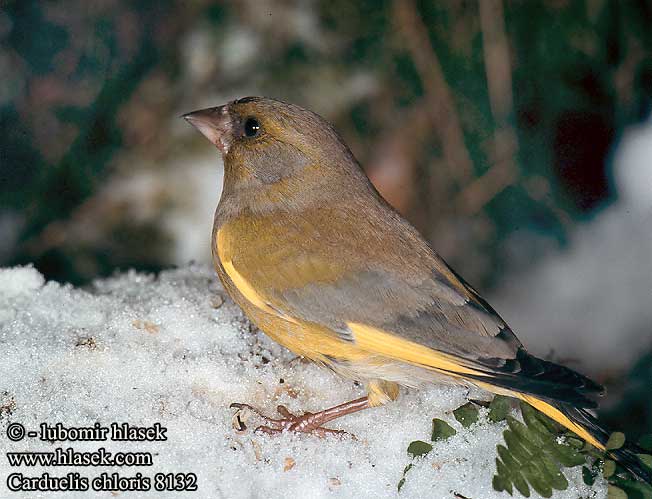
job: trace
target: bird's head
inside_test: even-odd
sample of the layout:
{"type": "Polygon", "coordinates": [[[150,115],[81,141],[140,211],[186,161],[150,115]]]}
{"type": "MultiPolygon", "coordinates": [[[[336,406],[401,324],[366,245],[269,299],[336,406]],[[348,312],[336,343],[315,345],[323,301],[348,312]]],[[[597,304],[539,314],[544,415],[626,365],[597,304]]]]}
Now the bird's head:
{"type": "Polygon", "coordinates": [[[356,163],[349,150],[329,123],[314,113],[292,104],[261,97],[246,97],[221,106],[204,109],[186,114],[184,118],[196,128],[222,152],[227,180],[248,180],[256,183],[271,184],[292,176],[310,166],[317,166],[324,173],[344,168],[349,169],[349,163],[356,163]]]}

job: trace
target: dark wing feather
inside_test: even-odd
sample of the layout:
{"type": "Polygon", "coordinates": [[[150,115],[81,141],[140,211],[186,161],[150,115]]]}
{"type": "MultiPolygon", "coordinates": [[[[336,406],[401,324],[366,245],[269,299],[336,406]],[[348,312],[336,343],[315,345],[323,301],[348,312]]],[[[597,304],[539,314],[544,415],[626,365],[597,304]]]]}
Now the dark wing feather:
{"type": "MultiPolygon", "coordinates": [[[[593,408],[597,406],[595,397],[604,393],[603,387],[588,378],[573,370],[557,364],[534,357],[521,348],[514,359],[480,359],[479,364],[485,368],[490,376],[491,384],[510,390],[533,395],[548,401],[558,401],[578,407],[585,408],[593,408]]],[[[469,375],[470,379],[487,382],[487,377],[469,375]]]]}

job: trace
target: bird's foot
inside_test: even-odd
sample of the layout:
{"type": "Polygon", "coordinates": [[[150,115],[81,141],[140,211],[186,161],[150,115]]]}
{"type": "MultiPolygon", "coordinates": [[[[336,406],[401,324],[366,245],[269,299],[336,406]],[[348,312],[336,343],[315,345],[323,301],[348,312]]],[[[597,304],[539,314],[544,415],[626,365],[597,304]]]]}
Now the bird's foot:
{"type": "Polygon", "coordinates": [[[259,410],[247,404],[234,403],[229,407],[242,411],[244,410],[253,412],[264,421],[263,425],[257,427],[254,431],[257,433],[264,433],[270,435],[277,435],[285,431],[313,434],[322,438],[328,435],[348,435],[348,433],[342,430],[336,430],[322,427],[322,424],[334,418],[325,416],[325,411],[314,413],[307,412],[299,416],[293,414],[284,406],[280,404],[277,408],[277,412],[283,417],[279,419],[270,418],[266,416],[259,410]]]}

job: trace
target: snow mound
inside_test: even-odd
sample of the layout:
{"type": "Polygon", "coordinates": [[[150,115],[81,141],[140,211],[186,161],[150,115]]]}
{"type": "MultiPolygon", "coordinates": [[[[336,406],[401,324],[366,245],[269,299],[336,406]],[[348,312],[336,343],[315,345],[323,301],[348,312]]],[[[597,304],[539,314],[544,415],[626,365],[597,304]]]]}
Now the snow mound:
{"type": "Polygon", "coordinates": [[[10,298],[20,294],[29,293],[43,286],[45,281],[43,277],[37,270],[30,266],[20,267],[4,268],[0,269],[0,298],[10,298]]]}
{"type": "MultiPolygon", "coordinates": [[[[233,428],[231,402],[245,402],[259,407],[272,416],[277,405],[284,404],[292,411],[315,411],[363,395],[362,388],[314,365],[304,363],[251,327],[235,304],[226,297],[211,268],[194,265],[153,276],[131,272],[96,282],[87,290],[45,282],[33,267],[0,270],[0,348],[0,441],[4,452],[51,451],[59,447],[91,452],[103,446],[108,452],[152,452],[152,467],[11,467],[6,456],[0,457],[0,497],[70,497],[70,492],[9,492],[6,479],[12,472],[36,477],[45,472],[58,477],[73,471],[90,478],[106,472],[132,478],[137,473],[152,477],[156,473],[196,473],[198,490],[183,496],[215,498],[280,497],[415,497],[488,499],[508,496],[491,490],[496,447],[504,427],[482,420],[468,429],[462,429],[449,413],[466,401],[467,392],[456,387],[440,387],[404,394],[396,403],[345,417],[331,425],[355,434],[358,439],[333,437],[322,440],[311,436],[285,434],[276,438],[252,433],[256,420],[247,421],[248,430],[238,433],[233,428]],[[41,422],[80,427],[126,422],[138,426],[150,426],[157,422],[168,429],[166,442],[46,442],[27,437],[17,442],[8,440],[7,427],[20,422],[29,431],[38,429],[41,422]],[[432,417],[444,418],[459,430],[450,440],[436,443],[431,453],[415,462],[399,495],[396,487],[409,460],[406,450],[412,440],[429,440],[432,417]]],[[[556,498],[606,497],[606,485],[600,480],[591,489],[583,484],[578,468],[566,472],[571,485],[556,498]]],[[[114,492],[129,497],[180,497],[179,492],[114,492]]],[[[90,491],[83,497],[112,497],[111,493],[90,491]]]]}

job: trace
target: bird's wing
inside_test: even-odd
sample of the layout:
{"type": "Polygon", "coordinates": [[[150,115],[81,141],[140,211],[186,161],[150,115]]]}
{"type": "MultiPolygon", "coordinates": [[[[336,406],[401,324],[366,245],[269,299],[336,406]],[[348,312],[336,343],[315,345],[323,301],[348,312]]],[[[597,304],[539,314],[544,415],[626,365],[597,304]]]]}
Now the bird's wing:
{"type": "Polygon", "coordinates": [[[287,317],[320,324],[338,332],[346,340],[351,333],[349,323],[363,324],[383,330],[429,348],[471,358],[513,358],[521,344],[498,314],[431,249],[414,228],[392,211],[387,211],[377,216],[322,209],[320,213],[305,217],[273,217],[262,222],[254,221],[244,225],[220,230],[217,236],[218,254],[232,280],[261,306],[268,307],[287,317]]]}
{"type": "MultiPolygon", "coordinates": [[[[266,290],[266,295],[272,297],[272,302],[291,316],[324,325],[339,332],[343,339],[351,340],[351,324],[362,324],[388,332],[429,348],[471,358],[487,357],[513,358],[520,344],[503,320],[469,287],[451,273],[440,271],[446,265],[440,259],[440,266],[428,268],[425,276],[417,278],[392,268],[368,267],[353,269],[347,263],[347,271],[333,280],[309,282],[298,287],[292,286],[266,290]]],[[[300,267],[289,261],[273,269],[279,282],[287,282],[298,279],[297,272],[304,271],[306,281],[314,274],[312,269],[332,265],[318,257],[304,257],[300,267]],[[282,279],[283,273],[294,274],[293,279],[282,279]]]]}
{"type": "MultiPolygon", "coordinates": [[[[224,251],[229,256],[222,259],[227,272],[248,299],[268,311],[288,319],[319,324],[333,330],[345,341],[354,342],[367,350],[392,358],[493,385],[591,406],[582,393],[597,391],[601,388],[573,371],[530,356],[501,317],[434,252],[414,229],[391,211],[387,216],[373,219],[350,214],[337,222],[337,234],[313,222],[297,227],[298,220],[278,220],[265,227],[267,235],[264,241],[260,238],[240,247],[240,251],[224,251]]],[[[329,216],[338,217],[338,211],[329,216]]]]}

